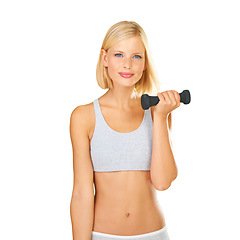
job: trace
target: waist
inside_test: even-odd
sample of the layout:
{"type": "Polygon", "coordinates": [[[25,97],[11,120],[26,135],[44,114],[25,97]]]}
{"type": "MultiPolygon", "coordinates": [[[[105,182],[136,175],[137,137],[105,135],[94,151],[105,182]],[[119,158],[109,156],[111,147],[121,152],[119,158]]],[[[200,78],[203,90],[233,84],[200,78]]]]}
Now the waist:
{"type": "Polygon", "coordinates": [[[137,195],[135,199],[125,199],[121,198],[121,200],[112,199],[104,200],[103,198],[96,196],[95,201],[95,206],[94,225],[93,231],[100,232],[105,232],[110,234],[123,235],[129,235],[140,234],[157,230],[163,228],[165,225],[165,220],[163,215],[162,210],[157,202],[152,198],[137,199],[137,195]]]}
{"type": "Polygon", "coordinates": [[[155,231],[165,226],[165,222],[156,194],[156,190],[151,183],[150,175],[150,171],[126,171],[122,172],[102,173],[95,173],[95,184],[96,190],[95,194],[94,219],[94,226],[93,231],[100,232],[110,233],[118,235],[132,235],[155,231]]]}
{"type": "Polygon", "coordinates": [[[97,196],[95,199],[95,205],[94,209],[95,213],[95,217],[98,218],[98,217],[103,221],[113,220],[114,221],[119,221],[123,220],[128,219],[128,222],[132,220],[134,221],[137,219],[145,217],[146,218],[153,218],[154,216],[158,216],[162,215],[162,210],[159,203],[158,203],[152,199],[142,200],[109,200],[105,201],[99,200],[97,196]]]}

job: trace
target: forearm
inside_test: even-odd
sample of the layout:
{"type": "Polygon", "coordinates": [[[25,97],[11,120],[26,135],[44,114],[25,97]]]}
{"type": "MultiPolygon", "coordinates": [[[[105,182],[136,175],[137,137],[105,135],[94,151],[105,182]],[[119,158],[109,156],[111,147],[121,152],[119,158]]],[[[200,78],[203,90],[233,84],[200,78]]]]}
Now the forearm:
{"type": "Polygon", "coordinates": [[[74,195],[73,193],[70,206],[70,211],[72,224],[72,228],[73,240],[91,240],[92,230],[93,226],[94,212],[94,195],[90,195],[81,197],[80,195],[74,195]]]}
{"type": "Polygon", "coordinates": [[[151,166],[150,170],[152,183],[156,189],[160,190],[164,190],[168,188],[171,184],[173,180],[177,177],[177,168],[171,147],[170,142],[170,137],[167,120],[167,117],[160,114],[154,114],[153,132],[152,155],[151,162],[151,166]]]}

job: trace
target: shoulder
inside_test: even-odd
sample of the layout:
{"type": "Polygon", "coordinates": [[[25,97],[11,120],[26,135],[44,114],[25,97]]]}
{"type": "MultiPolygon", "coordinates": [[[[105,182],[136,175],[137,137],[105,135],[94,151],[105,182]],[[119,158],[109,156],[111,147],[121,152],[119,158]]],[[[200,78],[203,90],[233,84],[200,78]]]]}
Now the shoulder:
{"type": "Polygon", "coordinates": [[[81,125],[86,130],[86,134],[90,135],[89,134],[89,133],[91,126],[92,120],[94,116],[94,105],[92,101],[91,103],[83,105],[80,105],[75,108],[72,112],[70,118],[70,126],[71,124],[73,125],[77,127],[77,126],[81,125]]]}
{"type": "Polygon", "coordinates": [[[75,108],[72,112],[71,115],[71,119],[74,120],[81,120],[79,121],[83,122],[85,121],[87,116],[88,116],[89,110],[89,105],[91,104],[88,104],[84,105],[80,105],[75,108]]]}
{"type": "Polygon", "coordinates": [[[81,114],[81,116],[88,115],[91,110],[91,109],[93,106],[93,102],[88,104],[82,105],[77,106],[73,111],[72,110],[71,116],[75,116],[79,117],[81,114]]]}

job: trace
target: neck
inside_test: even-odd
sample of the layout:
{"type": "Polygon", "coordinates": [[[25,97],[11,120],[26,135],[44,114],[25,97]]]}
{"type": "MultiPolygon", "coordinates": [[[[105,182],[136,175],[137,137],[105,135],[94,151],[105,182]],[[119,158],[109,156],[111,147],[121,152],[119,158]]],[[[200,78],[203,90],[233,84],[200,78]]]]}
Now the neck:
{"type": "Polygon", "coordinates": [[[108,90],[107,94],[111,100],[112,104],[115,107],[124,110],[131,108],[137,101],[137,93],[134,89],[134,87],[129,88],[123,87],[125,88],[117,88],[117,89],[113,87],[113,88],[108,90]]]}

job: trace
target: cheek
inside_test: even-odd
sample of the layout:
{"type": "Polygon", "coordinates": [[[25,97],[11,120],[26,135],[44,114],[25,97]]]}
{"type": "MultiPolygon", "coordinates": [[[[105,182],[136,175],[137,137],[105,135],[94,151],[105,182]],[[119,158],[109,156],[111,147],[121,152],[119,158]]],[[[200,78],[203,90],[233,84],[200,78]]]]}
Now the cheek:
{"type": "Polygon", "coordinates": [[[119,63],[118,63],[115,61],[111,60],[110,62],[109,60],[108,69],[108,73],[110,78],[113,79],[116,75],[118,71],[119,73],[119,63]]]}
{"type": "Polygon", "coordinates": [[[119,64],[117,64],[113,62],[112,61],[110,68],[113,70],[117,70],[119,68],[119,64]]]}
{"type": "Polygon", "coordinates": [[[136,69],[139,71],[143,71],[144,69],[144,62],[142,62],[137,64],[136,65],[136,69]]]}
{"type": "Polygon", "coordinates": [[[115,59],[110,59],[108,67],[109,69],[109,71],[118,69],[119,67],[119,62],[114,60],[115,59]]]}
{"type": "Polygon", "coordinates": [[[112,57],[109,57],[108,62],[108,68],[111,69],[115,69],[116,67],[116,63],[112,57]]]}

